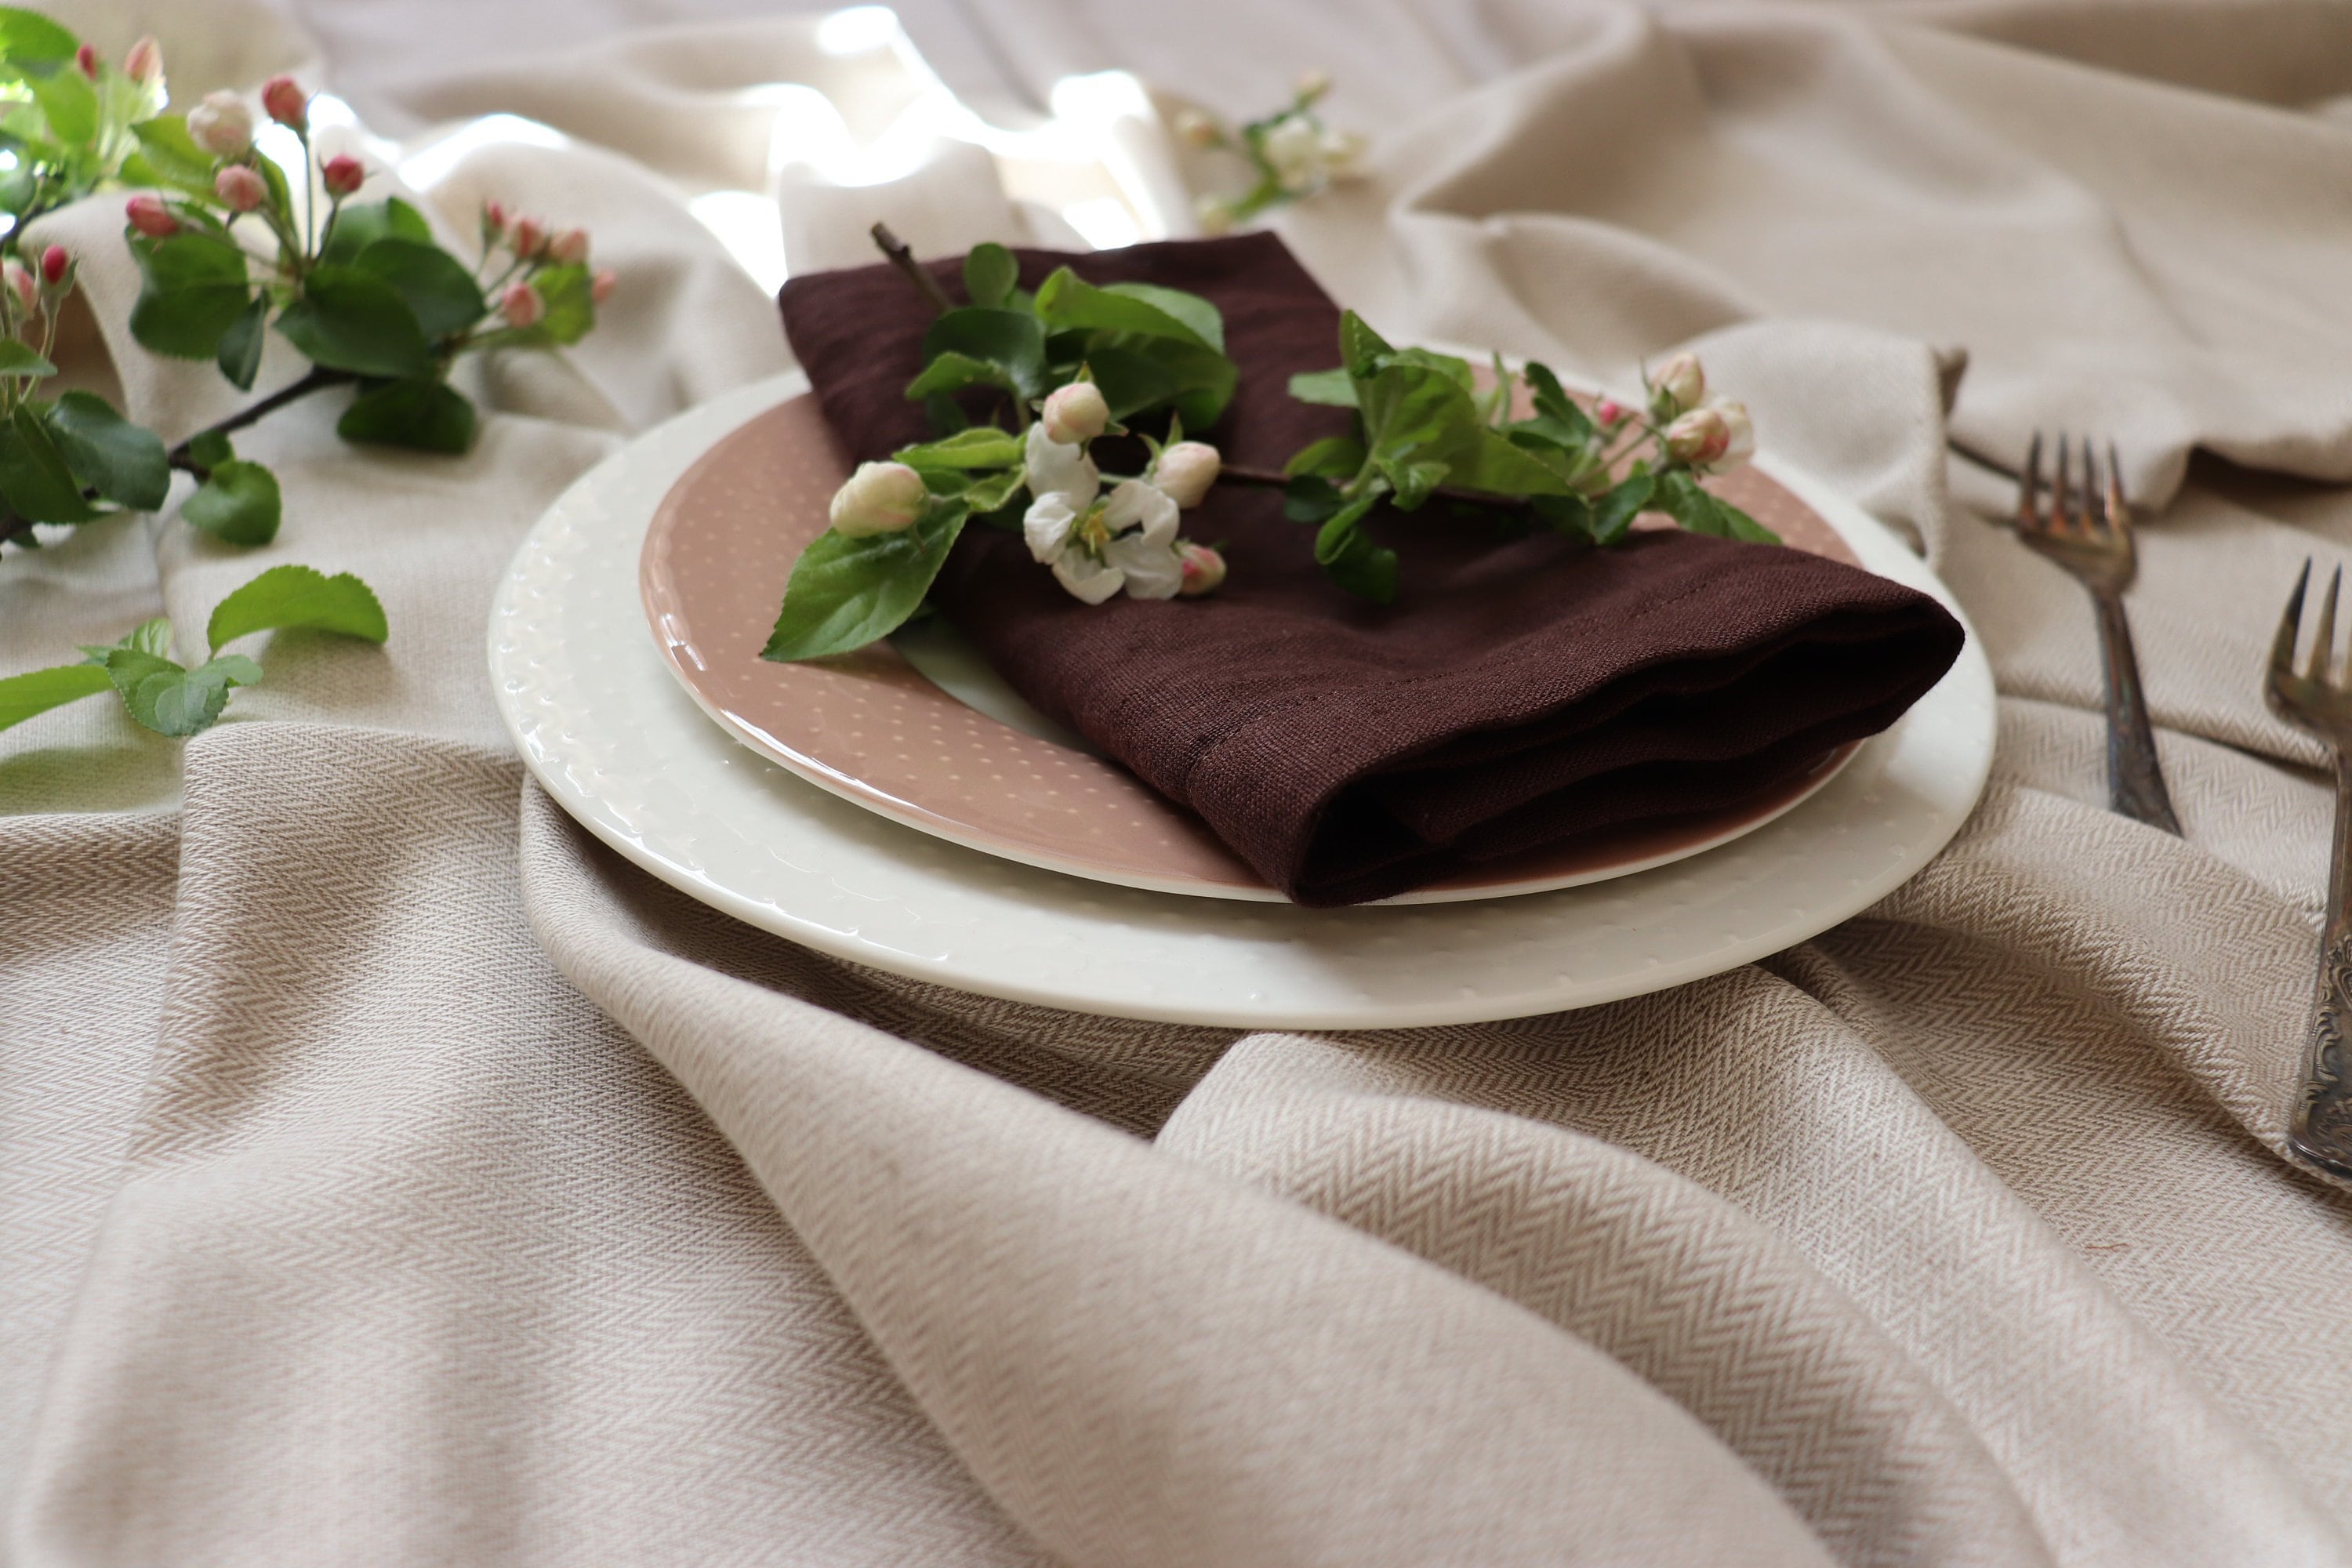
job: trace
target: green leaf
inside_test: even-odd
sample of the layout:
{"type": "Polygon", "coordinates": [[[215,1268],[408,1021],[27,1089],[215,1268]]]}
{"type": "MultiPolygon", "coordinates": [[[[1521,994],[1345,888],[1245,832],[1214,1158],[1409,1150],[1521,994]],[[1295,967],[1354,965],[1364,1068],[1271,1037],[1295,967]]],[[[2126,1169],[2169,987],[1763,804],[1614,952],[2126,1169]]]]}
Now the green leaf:
{"type": "Polygon", "coordinates": [[[125,697],[131,718],[145,727],[167,736],[187,737],[209,728],[219,717],[226,702],[232,682],[225,672],[210,665],[188,671],[176,666],[145,675],[125,697]]]}
{"type": "Polygon", "coordinates": [[[257,463],[232,458],[212,465],[209,475],[183,506],[182,518],[189,524],[231,543],[247,546],[267,543],[277,535],[283,509],[278,484],[271,471],[257,463]]]}
{"type": "Polygon", "coordinates": [[[253,295],[244,254],[230,244],[203,234],[186,233],[134,247],[145,281],[132,310],[130,322],[134,339],[152,352],[174,358],[214,359],[224,335],[247,309],[253,295]]]}
{"type": "MultiPolygon", "coordinates": [[[[172,115],[152,118],[131,126],[149,171],[163,182],[192,194],[209,195],[214,191],[214,158],[193,142],[183,116],[172,115]]],[[[126,163],[125,179],[131,178],[131,171],[126,163]]]]}
{"type": "Polygon", "coordinates": [[[71,475],[86,489],[95,490],[101,498],[135,510],[152,512],[164,504],[170,486],[170,468],[165,446],[156,434],[122,417],[103,398],[83,390],[64,393],[45,415],[48,430],[71,475]]]}
{"type": "Polygon", "coordinates": [[[1216,306],[1205,298],[1188,292],[1141,282],[1121,282],[1108,285],[1105,291],[1139,300],[1181,323],[1203,345],[1221,353],[1225,350],[1222,316],[1216,306]]]}
{"type": "Polygon", "coordinates": [[[1687,470],[1674,470],[1656,477],[1652,505],[1672,517],[1688,531],[1758,543],[1780,543],[1779,536],[1762,526],[1739,509],[1706,490],[1687,470]]]}
{"type": "Polygon", "coordinates": [[[1444,375],[1466,394],[1475,395],[1475,381],[1469,363],[1462,358],[1417,348],[1409,347],[1382,355],[1380,363],[1413,365],[1433,370],[1444,375]]]}
{"type": "Polygon", "coordinates": [[[984,307],[1003,307],[1018,286],[1018,262],[1011,251],[1000,244],[984,243],[971,248],[963,263],[963,279],[971,305],[984,307]]]}
{"type": "Polygon", "coordinates": [[[1523,373],[1532,393],[1538,418],[1558,422],[1566,443],[1587,446],[1599,437],[1598,429],[1582,407],[1569,396],[1549,366],[1531,361],[1523,373]]]}
{"type": "Polygon", "coordinates": [[[1184,390],[1174,369],[1160,357],[1139,348],[1107,346],[1095,349],[1086,356],[1086,364],[1105,398],[1112,421],[1122,423],[1143,411],[1172,401],[1184,390]]]}
{"type": "Polygon", "coordinates": [[[905,622],[920,604],[970,514],[964,504],[937,503],[911,527],[902,531],[849,539],[829,530],[809,544],[795,563],[774,629],[761,657],[777,662],[791,662],[849,651],[883,637],[905,622]]]}
{"type": "MultiPolygon", "coordinates": [[[[943,312],[929,327],[921,348],[927,366],[940,355],[951,353],[996,367],[1023,398],[1041,397],[1045,390],[1044,333],[1036,318],[1025,312],[985,307],[967,307],[943,312]]],[[[910,390],[909,396],[925,395],[910,390]]]]}
{"type": "Polygon", "coordinates": [[[46,76],[26,77],[26,83],[47,118],[53,137],[71,147],[86,147],[95,140],[99,124],[99,103],[94,85],[77,69],[61,69],[46,76]]]}
{"type": "Polygon", "coordinates": [[[13,338],[0,338],[0,375],[46,377],[58,373],[55,364],[25,343],[13,338]]]}
{"type": "Polygon", "coordinates": [[[381,279],[350,267],[321,267],[308,276],[301,297],[279,314],[276,328],[317,364],[366,375],[397,379],[430,377],[434,373],[432,348],[403,295],[381,279]]]}
{"type": "Polygon", "coordinates": [[[1316,475],[1301,475],[1292,479],[1285,488],[1284,514],[1288,521],[1318,526],[1348,505],[1347,497],[1329,479],[1316,475]]]}
{"type": "Polygon", "coordinates": [[[124,644],[104,650],[104,657],[98,661],[127,704],[131,701],[142,682],[157,674],[174,673],[184,674],[184,668],[161,651],[128,646],[124,644]]]}
{"type": "Polygon", "coordinates": [[[215,651],[233,640],[258,631],[291,627],[313,628],[381,644],[388,638],[388,624],[379,600],[362,581],[349,573],[329,577],[308,566],[289,564],[270,568],[228,595],[214,609],[205,629],[209,647],[215,651]]]}
{"type": "Polygon", "coordinates": [[[910,400],[927,401],[973,386],[993,386],[1017,395],[1018,389],[1012,374],[1002,366],[950,350],[936,356],[908,386],[905,395],[910,400]]]}
{"type": "Polygon", "coordinates": [[[1654,475],[1639,474],[1629,478],[1603,494],[1592,510],[1592,533],[1596,542],[1603,545],[1613,545],[1622,539],[1634,518],[1650,505],[1657,482],[1654,475]]]}
{"type": "Polygon", "coordinates": [[[541,344],[569,345],[577,342],[592,330],[595,321],[592,275],[585,266],[543,268],[531,280],[531,287],[540,294],[545,308],[541,320],[525,333],[526,342],[541,344]]]}
{"type": "Polygon", "coordinates": [[[1417,510],[1450,474],[1450,467],[1443,462],[1399,462],[1383,460],[1380,464],[1380,470],[1394,490],[1393,503],[1400,511],[1417,510]]]}
{"type": "Polygon", "coordinates": [[[109,656],[118,649],[128,649],[167,659],[171,651],[173,626],[168,616],[157,616],[141,624],[113,645],[103,647],[82,646],[81,650],[88,658],[88,662],[101,667],[107,665],[109,656]]]}
{"type": "Polygon", "coordinates": [[[16,66],[45,66],[71,59],[79,45],[75,34],[44,16],[20,8],[0,7],[0,58],[16,66]]]}
{"type": "Polygon", "coordinates": [[[1377,546],[1360,531],[1361,520],[1383,499],[1381,487],[1374,483],[1324,522],[1315,542],[1315,554],[1318,562],[1344,590],[1381,604],[1393,601],[1399,565],[1394,551],[1377,546]]]}
{"type": "Polygon", "coordinates": [[[36,670],[0,679],[0,730],[4,730],[54,707],[109,689],[111,681],[103,667],[85,662],[36,670]]]}
{"type": "Polygon", "coordinates": [[[1328,371],[1296,374],[1289,380],[1288,392],[1295,400],[1315,405],[1354,408],[1358,405],[1355,382],[1345,368],[1336,368],[1328,371]]]}
{"type": "Polygon", "coordinates": [[[1595,539],[1594,513],[1591,504],[1580,495],[1530,497],[1531,507],[1554,531],[1572,538],[1590,542],[1595,539]]]}
{"type": "Polygon", "coordinates": [[[1509,496],[1566,493],[1563,479],[1483,423],[1472,395],[1441,368],[1392,358],[1359,386],[1367,442],[1375,459],[1384,465],[1434,462],[1448,466],[1451,483],[1468,489],[1509,496]]]}
{"type": "Polygon", "coordinates": [[[230,437],[221,432],[210,429],[197,433],[189,439],[191,459],[199,467],[209,469],[230,460],[235,455],[230,437]]]}
{"type": "Polygon", "coordinates": [[[358,395],[337,422],[337,432],[344,440],[459,456],[470,449],[476,431],[476,411],[471,402],[446,384],[432,378],[414,378],[377,384],[358,395]]]}
{"type": "Polygon", "coordinates": [[[1284,468],[1286,476],[1315,475],[1336,479],[1351,478],[1362,468],[1367,456],[1363,443],[1350,437],[1334,437],[1317,441],[1293,455],[1284,468]]]}
{"type": "Polygon", "coordinates": [[[1092,287],[1066,267],[1054,272],[1036,291],[1035,318],[1054,331],[1085,329],[1170,339],[1222,354],[1222,329],[1209,335],[1153,300],[1135,294],[1092,287]]]}
{"type": "Polygon", "coordinates": [[[415,208],[395,196],[381,202],[348,205],[340,209],[320,249],[320,264],[338,267],[351,265],[368,246],[387,237],[430,246],[433,238],[429,224],[415,208]]]}
{"type": "Polygon", "coordinates": [[[19,405],[0,435],[0,493],[19,515],[34,522],[79,523],[99,515],[83,498],[81,482],[77,479],[45,425],[31,408],[19,405]]]}
{"type": "Polygon", "coordinates": [[[1024,438],[991,426],[974,426],[933,442],[904,447],[893,454],[895,459],[913,467],[965,469],[993,469],[1021,466],[1024,459],[1024,438]]]}
{"type": "Polygon", "coordinates": [[[1368,378],[1376,368],[1375,361],[1394,352],[1390,344],[1351,310],[1343,313],[1340,331],[1340,344],[1344,367],[1349,375],[1360,380],[1368,378]]]}
{"type": "Polygon", "coordinates": [[[1148,351],[1178,379],[1179,391],[1171,403],[1177,416],[1189,428],[1206,430],[1213,426],[1229,404],[1237,384],[1237,367],[1223,353],[1168,340],[1150,341],[1148,351]]]}
{"type": "Polygon", "coordinates": [[[269,302],[267,293],[257,293],[222,335],[216,348],[216,362],[223,375],[240,390],[251,389],[262,358],[269,302]]]}

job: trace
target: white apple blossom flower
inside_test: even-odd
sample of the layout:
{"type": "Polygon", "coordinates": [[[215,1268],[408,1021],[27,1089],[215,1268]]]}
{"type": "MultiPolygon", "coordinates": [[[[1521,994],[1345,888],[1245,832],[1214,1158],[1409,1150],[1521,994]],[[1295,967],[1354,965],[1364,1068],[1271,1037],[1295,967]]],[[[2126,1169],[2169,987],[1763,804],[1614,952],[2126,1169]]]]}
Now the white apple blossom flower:
{"type": "Polygon", "coordinates": [[[1302,195],[1318,188],[1327,179],[1322,134],[1311,119],[1297,114],[1286,116],[1265,133],[1259,148],[1285,191],[1302,195]]]}
{"type": "Polygon", "coordinates": [[[1034,559],[1049,566],[1066,591],[1089,605],[1100,604],[1123,590],[1136,598],[1162,599],[1174,596],[1183,584],[1183,562],[1176,547],[1179,509],[1175,500],[1155,486],[1140,479],[1125,480],[1102,498],[1098,472],[1080,444],[1055,442],[1042,423],[1033,424],[1026,438],[1024,466],[1034,499],[1024,518],[1024,535],[1034,559]]]}

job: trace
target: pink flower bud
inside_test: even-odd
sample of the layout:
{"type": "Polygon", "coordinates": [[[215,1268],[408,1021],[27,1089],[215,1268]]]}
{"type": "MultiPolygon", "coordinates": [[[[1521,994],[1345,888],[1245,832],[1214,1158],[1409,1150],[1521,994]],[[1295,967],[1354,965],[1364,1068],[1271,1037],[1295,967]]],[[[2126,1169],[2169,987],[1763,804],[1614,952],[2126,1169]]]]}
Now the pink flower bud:
{"type": "Polygon", "coordinates": [[[906,465],[895,462],[864,462],[840,488],[830,502],[829,516],[834,531],[845,537],[855,538],[907,530],[922,513],[929,504],[928,490],[919,474],[906,465]]]}
{"type": "Polygon", "coordinates": [[[1186,510],[1200,505],[1221,472],[1221,455],[1216,447],[1206,443],[1187,440],[1171,445],[1161,452],[1152,476],[1155,486],[1186,510]]]}
{"type": "Polygon", "coordinates": [[[19,263],[12,259],[0,266],[0,286],[5,286],[21,316],[31,316],[38,311],[38,289],[34,277],[19,263]]]}
{"type": "Polygon", "coordinates": [[[1181,596],[1196,597],[1207,595],[1221,585],[1227,574],[1227,564],[1220,552],[1213,548],[1190,542],[1180,542],[1179,548],[1181,568],[1181,580],[1178,592],[1181,596]]]}
{"type": "Polygon", "coordinates": [[[1685,351],[1670,357],[1649,380],[1651,393],[1662,414],[1668,415],[1696,408],[1705,395],[1706,382],[1702,366],[1696,355],[1685,351]]]}
{"type": "Polygon", "coordinates": [[[593,303],[600,306],[606,302],[612,295],[616,285],[615,274],[609,268],[600,268],[591,276],[591,297],[593,303]]]}
{"type": "Polygon", "coordinates": [[[509,222],[509,216],[502,203],[493,199],[484,201],[481,208],[480,226],[486,240],[493,240],[505,234],[509,222]]]}
{"type": "Polygon", "coordinates": [[[180,226],[161,197],[152,194],[143,193],[131,197],[126,205],[126,219],[140,234],[155,238],[166,237],[178,232],[180,226]]]}
{"type": "Polygon", "coordinates": [[[1060,445],[1082,443],[1100,436],[1108,424],[1108,407],[1098,387],[1090,382],[1077,382],[1055,390],[1045,401],[1042,416],[1047,439],[1060,445]]]}
{"type": "Polygon", "coordinates": [[[552,263],[562,266],[576,266],[585,261],[590,250],[590,237],[584,229],[574,227],[556,235],[548,245],[548,258],[552,263]]]}
{"type": "Polygon", "coordinates": [[[251,110],[236,93],[224,89],[207,94],[187,116],[186,125],[190,136],[198,147],[218,158],[230,159],[241,157],[251,148],[254,130],[251,110]]]}
{"type": "Polygon", "coordinates": [[[349,154],[339,154],[327,160],[320,169],[321,184],[331,195],[338,198],[349,196],[359,189],[366,178],[366,171],[360,160],[349,154]]]}
{"type": "Polygon", "coordinates": [[[526,260],[537,259],[546,244],[546,229],[541,221],[532,216],[522,216],[513,222],[510,233],[510,245],[516,256],[526,260]]]}
{"type": "Polygon", "coordinates": [[[152,35],[142,37],[134,43],[125,56],[123,68],[126,75],[142,85],[151,87],[163,80],[163,66],[159,45],[152,35]]]}
{"type": "Polygon", "coordinates": [[[1694,409],[1675,418],[1664,432],[1664,445],[1673,457],[1695,467],[1704,468],[1727,455],[1733,437],[1729,426],[1719,410],[1710,406],[1694,409]]]}
{"type": "Polygon", "coordinates": [[[235,213],[247,213],[258,207],[267,200],[268,189],[260,174],[251,167],[238,163],[223,166],[215,178],[215,191],[219,199],[235,213]]]}
{"type": "Polygon", "coordinates": [[[281,74],[269,79],[262,88],[260,96],[263,108],[272,120],[297,131],[307,130],[309,96],[291,76],[281,74]]]}
{"type": "Polygon", "coordinates": [[[541,296],[528,282],[518,279],[508,286],[501,296],[499,303],[500,312],[510,326],[519,329],[528,329],[537,324],[544,316],[545,303],[541,296]]]}
{"type": "Polygon", "coordinates": [[[1633,417],[1633,410],[1613,399],[1603,397],[1596,404],[1593,411],[1595,419],[1603,430],[1612,431],[1621,427],[1633,417]]]}
{"type": "Polygon", "coordinates": [[[78,68],[88,79],[95,82],[99,74],[99,58],[93,46],[83,42],[76,51],[75,61],[78,68]]]}
{"type": "Polygon", "coordinates": [[[61,287],[67,282],[70,265],[70,257],[62,246],[52,244],[45,249],[40,258],[40,270],[44,284],[53,288],[61,287]]]}

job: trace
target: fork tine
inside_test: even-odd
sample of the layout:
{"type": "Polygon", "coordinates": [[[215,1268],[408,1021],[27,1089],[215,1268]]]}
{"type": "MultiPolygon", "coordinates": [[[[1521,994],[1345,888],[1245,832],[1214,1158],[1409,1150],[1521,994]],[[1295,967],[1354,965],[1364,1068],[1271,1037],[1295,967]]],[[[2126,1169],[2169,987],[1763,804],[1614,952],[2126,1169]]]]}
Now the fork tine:
{"type": "Polygon", "coordinates": [[[2286,605],[2273,645],[2270,666],[2273,676],[2291,675],[2303,610],[2312,571],[2313,560],[2307,556],[2286,605]]]}
{"type": "Polygon", "coordinates": [[[2305,679],[2324,684],[2329,682],[2334,660],[2334,629],[2343,571],[2339,564],[2332,576],[2326,595],[2323,600],[2312,647],[2308,654],[2305,679]]]}
{"type": "Polygon", "coordinates": [[[2105,495],[2105,513],[2110,526],[2117,534],[2128,535],[2131,531],[2131,516],[2116,447],[2111,439],[2107,446],[2107,479],[2105,495]]]}
{"type": "Polygon", "coordinates": [[[2032,435],[2021,477],[2016,525],[2021,531],[2039,531],[2041,518],[2039,502],[2042,487],[2042,437],[2038,430],[2032,435]]]}
{"type": "Polygon", "coordinates": [[[2105,539],[2110,532],[2105,505],[2095,446],[2087,436],[2082,443],[2082,489],[2080,496],[2080,528],[2085,537],[2095,540],[2105,539]]]}
{"type": "Polygon", "coordinates": [[[2053,500],[2053,531],[2067,535],[2076,531],[2070,437],[2062,431],[2058,443],[2053,500]]]}

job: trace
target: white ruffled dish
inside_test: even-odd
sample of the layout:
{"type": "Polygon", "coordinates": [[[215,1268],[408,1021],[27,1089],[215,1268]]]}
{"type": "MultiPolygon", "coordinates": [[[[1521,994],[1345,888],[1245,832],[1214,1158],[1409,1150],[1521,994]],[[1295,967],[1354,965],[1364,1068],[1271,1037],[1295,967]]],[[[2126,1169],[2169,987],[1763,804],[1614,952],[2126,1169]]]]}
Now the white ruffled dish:
{"type": "MultiPolygon", "coordinates": [[[[1778,819],[1706,853],[1605,883],[1500,900],[1320,910],[1182,897],[1087,880],[986,855],[901,825],[819,788],[739,743],[711,721],[672,678],[644,620],[638,588],[639,548],[660,500],[703,452],[753,416],[803,389],[796,374],[740,390],[682,415],[614,455],[575,484],[532,530],[499,589],[488,633],[496,700],[525,764],[564,808],[630,860],[713,907],[809,947],[884,970],[997,997],[1112,1016],[1239,1027],[1409,1026],[1484,1021],[1588,1005],[1684,984],[1795,944],[1864,909],[1910,877],[1958,830],[1981,790],[1993,752],[1994,711],[1990,668],[1973,638],[1940,685],[1817,793],[1778,819]]],[[[1817,482],[1770,461],[1766,468],[1829,520],[1867,567],[1958,605],[1898,539],[1817,482]]]]}

